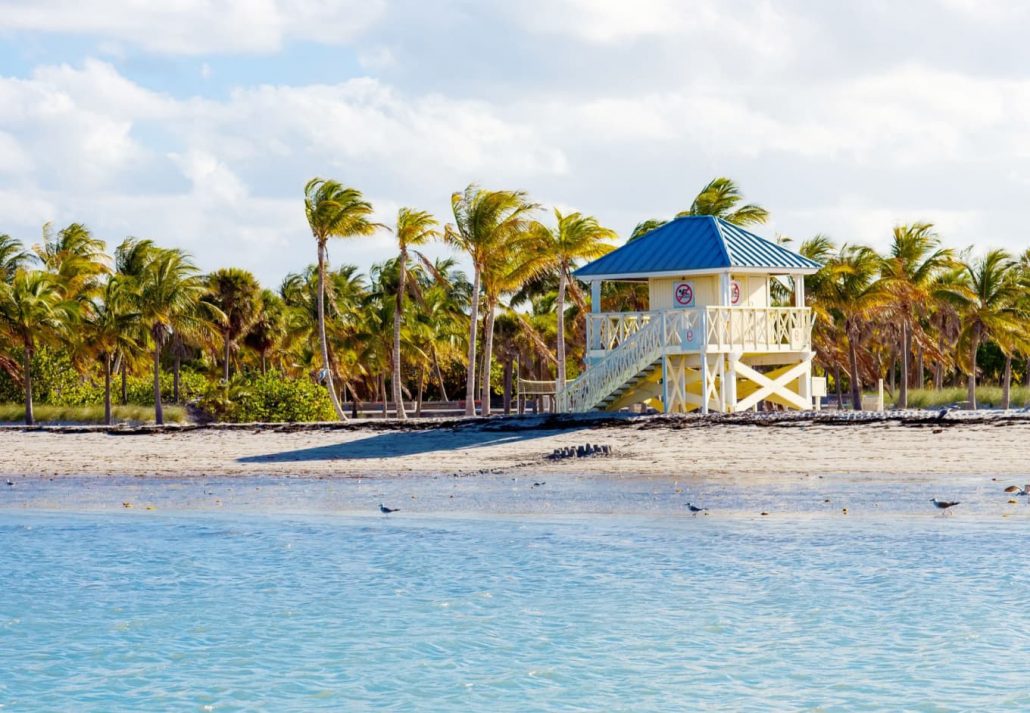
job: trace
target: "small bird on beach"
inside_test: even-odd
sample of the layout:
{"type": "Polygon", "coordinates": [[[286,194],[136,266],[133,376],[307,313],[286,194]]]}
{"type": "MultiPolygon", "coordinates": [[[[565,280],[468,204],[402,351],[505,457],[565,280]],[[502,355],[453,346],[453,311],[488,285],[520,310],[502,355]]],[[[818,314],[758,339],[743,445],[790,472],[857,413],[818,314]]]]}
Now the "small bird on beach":
{"type": "Polygon", "coordinates": [[[707,508],[700,507],[688,502],[687,506],[690,512],[696,515],[697,513],[702,512],[707,512],[707,508]]]}
{"type": "Polygon", "coordinates": [[[1005,488],[1004,492],[1009,494],[1013,494],[1017,496],[1027,496],[1028,492],[1028,488],[1030,488],[1030,484],[1021,488],[1014,485],[1005,488]]]}
{"type": "Polygon", "coordinates": [[[931,501],[937,509],[946,510],[950,508],[956,506],[961,503],[957,501],[942,501],[934,497],[931,501]]]}
{"type": "Polygon", "coordinates": [[[379,507],[380,512],[384,514],[388,514],[399,511],[399,508],[390,508],[381,503],[380,502],[379,507]]]}
{"type": "Polygon", "coordinates": [[[8,479],[5,481],[7,486],[12,487],[15,485],[14,481],[10,479],[8,479]]]}

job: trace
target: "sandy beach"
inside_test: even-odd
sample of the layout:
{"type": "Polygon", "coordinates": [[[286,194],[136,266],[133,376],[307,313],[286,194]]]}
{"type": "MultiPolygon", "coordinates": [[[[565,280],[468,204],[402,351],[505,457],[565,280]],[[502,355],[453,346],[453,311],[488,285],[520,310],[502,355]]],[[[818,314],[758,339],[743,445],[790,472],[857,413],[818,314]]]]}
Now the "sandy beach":
{"type": "Polygon", "coordinates": [[[928,500],[935,497],[963,502],[949,517],[1030,520],[1029,498],[1009,496],[1002,488],[1030,482],[1025,446],[1030,442],[1030,420],[1024,415],[979,415],[960,413],[942,420],[924,412],[901,417],[851,416],[679,418],[661,417],[526,418],[403,424],[384,422],[177,429],[131,428],[0,429],[0,476],[15,484],[0,490],[0,508],[143,512],[159,511],[353,514],[378,516],[378,502],[401,508],[405,515],[523,515],[559,517],[600,514],[656,516],[690,515],[687,502],[699,503],[719,517],[940,517],[928,500]],[[554,450],[588,443],[610,446],[613,455],[551,459],[554,450]]]}
{"type": "Polygon", "coordinates": [[[358,477],[522,472],[556,476],[562,474],[689,479],[693,477],[717,478],[728,482],[845,474],[855,477],[921,478],[950,475],[1030,477],[1026,448],[1030,440],[1030,418],[949,419],[941,422],[920,418],[852,423],[831,420],[770,420],[759,425],[747,420],[720,420],[639,418],[612,421],[527,419],[451,424],[410,424],[399,431],[381,422],[322,429],[306,427],[105,431],[101,429],[35,430],[0,428],[0,476],[120,476],[175,477],[279,476],[358,477]],[[555,449],[587,443],[611,445],[612,456],[553,460],[548,457],[555,449]]]}

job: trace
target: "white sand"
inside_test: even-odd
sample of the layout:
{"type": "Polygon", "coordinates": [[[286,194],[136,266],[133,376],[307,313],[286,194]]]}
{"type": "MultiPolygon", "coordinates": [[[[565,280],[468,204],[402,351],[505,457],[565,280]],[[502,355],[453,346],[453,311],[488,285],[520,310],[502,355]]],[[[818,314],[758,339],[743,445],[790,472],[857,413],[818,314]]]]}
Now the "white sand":
{"type": "Polygon", "coordinates": [[[0,476],[124,475],[161,476],[224,476],[249,475],[348,476],[473,473],[479,471],[552,474],[561,473],[680,478],[721,476],[729,481],[828,474],[899,477],[954,475],[1006,476],[1021,483],[1030,481],[1030,421],[993,423],[956,424],[940,429],[885,423],[846,425],[796,424],[787,426],[719,425],[673,428],[644,423],[560,431],[530,430],[507,432],[465,427],[408,431],[377,430],[276,432],[207,430],[139,435],[40,432],[0,429],[0,476]],[[615,456],[552,462],[545,457],[556,448],[585,443],[610,444],[615,456]]]}

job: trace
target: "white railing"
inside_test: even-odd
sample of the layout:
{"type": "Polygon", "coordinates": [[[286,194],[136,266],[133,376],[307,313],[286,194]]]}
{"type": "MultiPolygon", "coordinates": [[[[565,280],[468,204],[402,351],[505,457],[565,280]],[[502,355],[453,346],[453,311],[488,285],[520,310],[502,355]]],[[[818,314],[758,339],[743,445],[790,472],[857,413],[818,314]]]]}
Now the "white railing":
{"type": "Polygon", "coordinates": [[[657,360],[663,352],[667,335],[667,323],[660,318],[648,322],[623,340],[600,361],[592,365],[578,378],[565,384],[565,388],[556,394],[556,404],[558,412],[584,412],[592,410],[606,398],[657,360]]]}
{"type": "Polygon", "coordinates": [[[811,348],[812,314],[810,308],[707,307],[706,348],[711,351],[803,351],[811,348]]]}
{"type": "Polygon", "coordinates": [[[812,314],[809,308],[708,307],[695,309],[676,309],[653,312],[591,314],[587,321],[588,350],[607,352],[577,379],[566,383],[565,388],[556,394],[557,410],[565,412],[589,411],[660,358],[667,349],[673,352],[708,351],[803,351],[811,348],[812,314]]]}
{"type": "Polygon", "coordinates": [[[661,312],[633,312],[589,313],[586,319],[587,349],[591,351],[605,350],[609,351],[615,349],[633,334],[649,323],[654,318],[662,313],[661,312]]]}

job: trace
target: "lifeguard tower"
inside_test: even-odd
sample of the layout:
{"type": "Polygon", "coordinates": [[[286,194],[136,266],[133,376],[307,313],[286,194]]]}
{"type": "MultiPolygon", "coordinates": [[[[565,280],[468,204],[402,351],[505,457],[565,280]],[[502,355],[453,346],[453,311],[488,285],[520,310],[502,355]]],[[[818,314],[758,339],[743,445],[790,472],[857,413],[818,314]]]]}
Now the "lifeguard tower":
{"type": "Polygon", "coordinates": [[[668,414],[693,411],[733,413],[748,410],[765,400],[796,410],[811,410],[825,390],[825,381],[812,378],[812,312],[805,306],[804,277],[817,271],[820,265],[782,246],[716,217],[679,217],[575,271],[576,278],[591,283],[592,309],[586,320],[586,369],[555,395],[559,412],[614,411],[644,402],[668,414]],[[649,312],[600,312],[603,281],[647,282],[649,295],[649,312]],[[773,306],[774,280],[793,287],[793,306],[773,306]]]}

